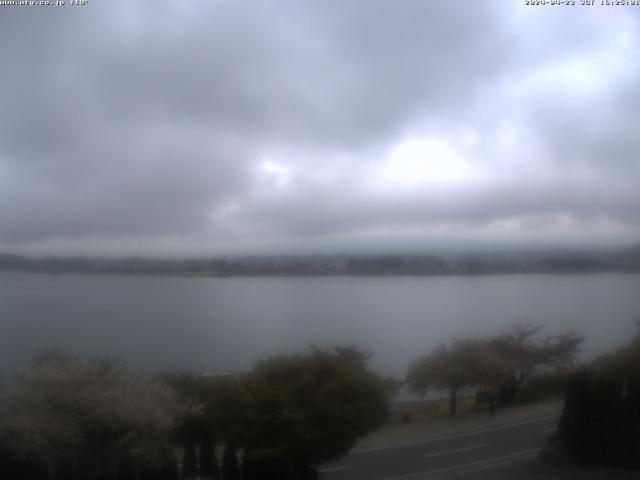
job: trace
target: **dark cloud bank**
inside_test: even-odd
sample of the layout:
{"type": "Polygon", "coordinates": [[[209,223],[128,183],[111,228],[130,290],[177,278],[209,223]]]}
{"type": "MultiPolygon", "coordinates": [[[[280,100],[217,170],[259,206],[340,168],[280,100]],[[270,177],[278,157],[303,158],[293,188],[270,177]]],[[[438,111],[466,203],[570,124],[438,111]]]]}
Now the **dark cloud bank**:
{"type": "Polygon", "coordinates": [[[640,35],[640,10],[631,8],[528,8],[518,2],[328,1],[234,2],[230,1],[94,2],[85,7],[0,7],[0,250],[21,253],[138,254],[161,255],[333,251],[367,249],[414,249],[461,245],[625,245],[640,240],[639,182],[640,72],[636,48],[640,35]]]}

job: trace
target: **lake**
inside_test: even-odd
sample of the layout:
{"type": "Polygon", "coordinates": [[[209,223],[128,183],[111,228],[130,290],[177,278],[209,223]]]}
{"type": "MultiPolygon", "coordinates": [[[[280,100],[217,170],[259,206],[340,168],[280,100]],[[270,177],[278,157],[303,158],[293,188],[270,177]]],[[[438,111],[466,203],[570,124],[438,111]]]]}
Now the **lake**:
{"type": "Polygon", "coordinates": [[[54,348],[83,355],[120,357],[135,371],[185,370],[218,372],[246,370],[257,360],[273,354],[301,350],[312,344],[320,346],[356,343],[374,353],[370,364],[381,373],[402,375],[411,359],[454,336],[472,336],[496,333],[515,322],[524,321],[545,324],[545,333],[552,334],[571,328],[588,338],[584,347],[585,358],[619,346],[636,333],[635,321],[640,320],[640,275],[608,274],[576,275],[521,275],[418,277],[225,278],[214,278],[11,273],[0,272],[0,372],[9,378],[26,365],[35,351],[54,348]]]}

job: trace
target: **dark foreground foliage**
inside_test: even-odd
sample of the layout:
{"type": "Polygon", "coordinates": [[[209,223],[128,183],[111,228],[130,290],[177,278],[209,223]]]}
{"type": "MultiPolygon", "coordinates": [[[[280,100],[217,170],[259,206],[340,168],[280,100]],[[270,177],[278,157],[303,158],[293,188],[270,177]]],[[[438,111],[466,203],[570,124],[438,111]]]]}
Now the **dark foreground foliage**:
{"type": "Polygon", "coordinates": [[[381,378],[366,369],[367,354],[351,347],[329,351],[315,350],[303,355],[284,355],[258,364],[248,380],[247,389],[248,397],[246,423],[241,439],[245,450],[245,457],[251,471],[276,471],[281,479],[313,478],[312,467],[339,457],[348,451],[358,438],[379,426],[387,418],[388,408],[385,386],[381,378]]]}
{"type": "Polygon", "coordinates": [[[306,353],[278,356],[257,364],[253,371],[241,376],[217,376],[165,375],[156,380],[129,375],[117,361],[89,361],[58,354],[47,354],[36,361],[18,385],[0,396],[0,479],[25,480],[176,480],[180,474],[175,457],[176,447],[181,447],[182,479],[203,476],[227,480],[254,479],[302,480],[318,478],[315,466],[345,454],[359,437],[374,429],[386,419],[388,382],[367,369],[369,354],[351,346],[324,350],[313,348],[306,353]],[[215,453],[216,439],[225,447],[220,471],[215,453]]]}
{"type": "Polygon", "coordinates": [[[574,463],[587,465],[626,466],[640,466],[640,336],[628,346],[614,354],[601,358],[593,365],[577,372],[570,378],[566,393],[565,404],[559,427],[558,438],[560,445],[569,460],[574,463]]]}

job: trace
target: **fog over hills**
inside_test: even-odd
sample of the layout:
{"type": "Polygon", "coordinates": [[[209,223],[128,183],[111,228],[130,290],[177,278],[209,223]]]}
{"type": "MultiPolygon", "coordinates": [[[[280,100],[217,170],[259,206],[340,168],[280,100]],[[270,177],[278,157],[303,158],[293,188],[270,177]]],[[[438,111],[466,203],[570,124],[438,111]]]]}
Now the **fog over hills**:
{"type": "Polygon", "coordinates": [[[453,252],[436,254],[363,254],[243,256],[177,259],[142,257],[111,258],[71,257],[27,257],[18,255],[0,254],[0,270],[32,272],[67,273],[102,273],[224,276],[298,276],[349,275],[468,275],[534,273],[591,273],[614,272],[640,272],[640,245],[624,249],[579,250],[573,249],[552,249],[533,251],[453,252]]]}

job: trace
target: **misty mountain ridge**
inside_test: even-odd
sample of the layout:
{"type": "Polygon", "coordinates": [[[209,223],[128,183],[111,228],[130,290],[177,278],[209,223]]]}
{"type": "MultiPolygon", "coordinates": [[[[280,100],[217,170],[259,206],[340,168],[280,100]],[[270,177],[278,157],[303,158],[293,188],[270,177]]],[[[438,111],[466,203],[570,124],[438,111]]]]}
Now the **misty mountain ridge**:
{"type": "Polygon", "coordinates": [[[561,249],[537,251],[428,254],[324,254],[294,255],[253,255],[229,257],[170,259],[136,257],[108,258],[69,256],[32,257],[10,254],[0,254],[0,270],[7,271],[65,273],[128,274],[217,276],[315,276],[338,275],[473,275],[494,274],[640,272],[640,243],[631,247],[622,249],[580,250],[561,249]]]}

